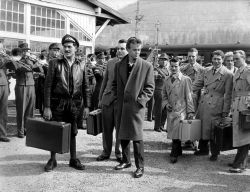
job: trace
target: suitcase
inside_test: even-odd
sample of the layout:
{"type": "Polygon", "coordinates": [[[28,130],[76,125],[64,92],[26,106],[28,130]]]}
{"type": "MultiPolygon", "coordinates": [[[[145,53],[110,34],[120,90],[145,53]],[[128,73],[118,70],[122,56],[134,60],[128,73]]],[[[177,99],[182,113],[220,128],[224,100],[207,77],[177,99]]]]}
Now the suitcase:
{"type": "Polygon", "coordinates": [[[101,109],[96,109],[98,110],[95,110],[89,113],[89,115],[87,119],[87,134],[93,135],[95,136],[99,134],[100,133],[102,133],[102,120],[101,109]]]}
{"type": "Polygon", "coordinates": [[[26,126],[27,130],[26,135],[26,145],[30,147],[32,147],[63,154],[69,152],[71,133],[71,124],[69,123],[53,121],[45,121],[44,119],[40,118],[28,118],[26,126]]]}
{"type": "Polygon", "coordinates": [[[250,110],[245,110],[247,111],[241,111],[239,114],[239,125],[240,129],[246,131],[250,131],[250,110]]]}
{"type": "Polygon", "coordinates": [[[197,119],[193,119],[195,120],[181,120],[179,130],[179,139],[182,141],[193,141],[200,140],[201,138],[201,120],[197,119]]]}
{"type": "Polygon", "coordinates": [[[233,135],[232,124],[226,126],[222,126],[219,124],[215,124],[214,127],[214,142],[218,147],[220,150],[221,151],[225,151],[234,149],[233,146],[233,135]]]}

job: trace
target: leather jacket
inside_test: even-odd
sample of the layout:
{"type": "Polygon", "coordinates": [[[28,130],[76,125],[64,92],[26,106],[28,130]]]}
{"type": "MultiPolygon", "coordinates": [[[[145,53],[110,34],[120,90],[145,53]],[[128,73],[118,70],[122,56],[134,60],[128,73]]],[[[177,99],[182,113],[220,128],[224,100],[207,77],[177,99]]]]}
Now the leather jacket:
{"type": "Polygon", "coordinates": [[[60,58],[54,59],[49,62],[49,66],[46,78],[45,83],[44,103],[45,107],[51,107],[51,100],[56,98],[61,99],[83,100],[83,107],[90,107],[91,103],[91,96],[89,84],[87,73],[87,70],[85,70],[85,63],[80,61],[79,59],[75,59],[75,61],[71,67],[69,65],[64,57],[60,58]]]}

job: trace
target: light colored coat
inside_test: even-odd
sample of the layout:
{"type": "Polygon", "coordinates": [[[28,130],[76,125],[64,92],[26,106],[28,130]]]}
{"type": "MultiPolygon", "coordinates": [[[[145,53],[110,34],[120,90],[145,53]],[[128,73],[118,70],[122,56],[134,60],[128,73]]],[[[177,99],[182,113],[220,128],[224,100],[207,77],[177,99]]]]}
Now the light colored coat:
{"type": "Polygon", "coordinates": [[[204,92],[199,103],[198,110],[197,119],[200,119],[202,124],[202,139],[208,140],[213,138],[212,131],[212,121],[215,119],[221,118],[221,113],[225,112],[229,113],[230,111],[232,94],[233,79],[233,75],[225,66],[221,66],[221,68],[213,76],[213,67],[207,67],[202,75],[201,74],[193,84],[193,91],[194,93],[198,91],[204,87],[204,92]]]}
{"type": "Polygon", "coordinates": [[[250,103],[250,66],[245,66],[237,70],[234,77],[233,84],[233,97],[234,95],[233,104],[233,146],[236,147],[244,146],[245,145],[250,144],[250,132],[248,131],[242,131],[239,126],[239,112],[246,110],[247,110],[247,105],[249,105],[250,103]]]}
{"type": "Polygon", "coordinates": [[[168,104],[173,107],[173,108],[172,112],[168,112],[167,121],[167,127],[168,135],[167,137],[171,139],[179,139],[179,132],[180,120],[182,120],[186,119],[187,114],[190,113],[194,113],[194,106],[192,98],[192,84],[191,79],[187,76],[185,76],[181,73],[179,73],[179,77],[175,79],[175,80],[172,84],[171,80],[171,76],[167,77],[166,81],[164,83],[163,90],[162,95],[163,93],[163,99],[162,104],[163,108],[168,104]]]}
{"type": "Polygon", "coordinates": [[[114,92],[114,96],[117,100],[117,126],[119,131],[118,136],[119,139],[128,140],[135,140],[133,141],[143,140],[143,125],[145,113],[146,104],[150,99],[153,95],[154,89],[155,88],[154,79],[153,67],[151,64],[140,58],[138,58],[128,78],[128,55],[115,65],[115,75],[114,80],[112,84],[112,91],[114,92]]]}

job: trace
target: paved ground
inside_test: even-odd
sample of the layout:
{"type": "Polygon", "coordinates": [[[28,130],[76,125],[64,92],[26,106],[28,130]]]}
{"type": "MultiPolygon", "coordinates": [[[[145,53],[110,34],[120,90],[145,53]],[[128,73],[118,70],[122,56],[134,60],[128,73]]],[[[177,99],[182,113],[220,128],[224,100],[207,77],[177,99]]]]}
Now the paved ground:
{"type": "Polygon", "coordinates": [[[57,155],[58,166],[53,172],[45,173],[43,168],[49,157],[48,152],[41,150],[28,147],[25,146],[25,139],[20,139],[14,136],[15,132],[15,117],[14,110],[10,110],[10,115],[9,120],[13,122],[8,125],[8,132],[12,135],[10,143],[0,143],[0,192],[7,192],[73,192],[80,191],[85,192],[89,191],[93,192],[100,191],[128,192],[141,191],[145,192],[150,191],[189,192],[221,192],[250,191],[250,169],[242,174],[235,175],[227,172],[228,168],[226,164],[232,161],[236,150],[221,153],[218,162],[209,162],[208,156],[198,157],[193,156],[191,151],[184,151],[183,157],[180,157],[178,163],[174,165],[169,163],[170,141],[166,139],[166,133],[160,133],[152,131],[153,122],[145,122],[144,137],[145,135],[145,174],[142,178],[136,179],[132,178],[132,173],[135,169],[134,162],[131,168],[121,171],[117,171],[113,169],[117,164],[113,152],[111,159],[103,162],[99,162],[95,161],[96,157],[102,152],[101,135],[95,136],[86,135],[86,130],[80,130],[77,139],[77,154],[80,159],[86,166],[86,171],[78,171],[73,169],[68,166],[69,154],[57,155]]]}

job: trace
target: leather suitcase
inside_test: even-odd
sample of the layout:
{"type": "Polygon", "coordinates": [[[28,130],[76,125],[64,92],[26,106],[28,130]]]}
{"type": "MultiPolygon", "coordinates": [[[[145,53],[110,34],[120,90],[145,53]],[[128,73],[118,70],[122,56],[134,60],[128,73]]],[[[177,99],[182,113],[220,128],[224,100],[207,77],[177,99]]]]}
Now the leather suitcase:
{"type": "Polygon", "coordinates": [[[241,111],[239,114],[239,126],[241,130],[250,131],[250,110],[245,110],[247,111],[241,111]]]}
{"type": "Polygon", "coordinates": [[[179,139],[182,141],[186,141],[190,140],[191,141],[195,141],[201,139],[201,121],[199,119],[195,119],[193,120],[183,120],[180,122],[179,133],[179,139]]]}
{"type": "Polygon", "coordinates": [[[223,126],[215,125],[214,128],[214,140],[215,144],[219,147],[220,151],[225,151],[234,149],[233,146],[233,135],[232,125],[226,126],[227,127],[223,126]]]}
{"type": "Polygon", "coordinates": [[[93,135],[95,136],[101,133],[102,133],[102,120],[101,109],[96,109],[98,110],[95,110],[89,113],[89,117],[87,119],[87,134],[93,135]]]}
{"type": "Polygon", "coordinates": [[[69,123],[53,121],[45,121],[44,119],[40,118],[28,118],[26,128],[27,128],[26,137],[26,145],[30,147],[32,147],[63,154],[69,152],[71,133],[71,124],[69,123]]]}

